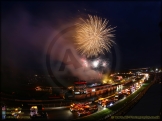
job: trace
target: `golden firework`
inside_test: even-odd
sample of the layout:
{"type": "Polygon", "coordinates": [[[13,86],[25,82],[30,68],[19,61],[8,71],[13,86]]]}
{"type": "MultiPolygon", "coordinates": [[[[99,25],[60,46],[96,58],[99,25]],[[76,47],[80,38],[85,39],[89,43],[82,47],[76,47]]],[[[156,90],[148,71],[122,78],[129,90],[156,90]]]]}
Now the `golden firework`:
{"type": "Polygon", "coordinates": [[[111,33],[113,32],[115,27],[113,28],[110,27],[112,26],[107,26],[108,22],[106,19],[103,19],[99,17],[95,16],[88,15],[89,19],[84,20],[81,18],[82,23],[78,23],[76,24],[77,26],[75,38],[75,43],[77,47],[76,49],[83,55],[88,56],[86,57],[98,56],[100,54],[104,54],[104,50],[107,50],[105,51],[110,52],[110,49],[113,43],[115,43],[112,39],[113,36],[114,38],[114,34],[111,33]]]}

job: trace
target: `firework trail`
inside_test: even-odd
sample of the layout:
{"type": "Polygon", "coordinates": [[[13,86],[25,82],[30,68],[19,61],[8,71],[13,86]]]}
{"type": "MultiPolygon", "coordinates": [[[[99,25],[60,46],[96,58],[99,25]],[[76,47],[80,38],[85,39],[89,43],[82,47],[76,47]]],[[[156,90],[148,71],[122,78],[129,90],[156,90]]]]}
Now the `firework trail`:
{"type": "Polygon", "coordinates": [[[113,32],[115,27],[113,28],[110,27],[112,26],[107,26],[108,22],[105,18],[104,20],[101,18],[96,16],[92,17],[91,15],[88,15],[89,19],[86,20],[86,21],[82,19],[80,20],[84,23],[78,23],[76,24],[77,26],[75,38],[75,43],[77,47],[78,52],[87,57],[98,56],[100,54],[104,54],[104,50],[107,50],[105,51],[110,52],[110,49],[113,43],[115,44],[115,42],[110,38],[114,37],[114,34],[111,33],[113,32]]]}

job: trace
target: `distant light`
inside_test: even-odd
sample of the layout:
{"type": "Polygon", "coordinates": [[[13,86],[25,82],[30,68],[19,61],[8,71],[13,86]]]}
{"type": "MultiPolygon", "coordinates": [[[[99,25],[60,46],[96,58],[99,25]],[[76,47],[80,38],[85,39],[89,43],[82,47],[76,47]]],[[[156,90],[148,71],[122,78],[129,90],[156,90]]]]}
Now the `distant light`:
{"type": "Polygon", "coordinates": [[[73,92],[76,94],[80,94],[80,92],[73,92]]]}
{"type": "Polygon", "coordinates": [[[110,103],[110,106],[114,105],[112,104],[114,103],[110,103]]]}
{"type": "Polygon", "coordinates": [[[106,80],[103,80],[103,83],[107,83],[106,80]]]}
{"type": "Polygon", "coordinates": [[[105,67],[106,66],[106,62],[102,62],[104,63],[101,65],[105,67]]]}
{"type": "Polygon", "coordinates": [[[38,86],[38,87],[35,88],[37,92],[38,91],[42,91],[42,88],[38,86]]]}

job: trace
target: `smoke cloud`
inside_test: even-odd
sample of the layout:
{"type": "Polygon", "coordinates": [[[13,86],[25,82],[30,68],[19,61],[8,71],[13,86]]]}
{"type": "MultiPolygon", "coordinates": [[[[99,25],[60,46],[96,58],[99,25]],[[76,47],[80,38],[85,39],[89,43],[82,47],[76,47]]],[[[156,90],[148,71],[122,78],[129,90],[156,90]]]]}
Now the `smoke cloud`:
{"type": "MultiPolygon", "coordinates": [[[[2,3],[8,5],[8,9],[3,8],[2,12],[1,25],[2,55],[1,61],[3,66],[2,70],[8,67],[13,71],[13,75],[17,76],[21,72],[35,72],[33,73],[43,72],[48,75],[46,68],[46,64],[45,60],[46,60],[47,49],[53,37],[59,33],[62,30],[74,24],[78,18],[76,18],[76,12],[72,15],[71,11],[61,10],[57,7],[52,9],[52,6],[49,7],[49,2],[45,7],[50,9],[37,8],[33,8],[37,6],[33,6],[29,4],[17,3],[2,3]]],[[[71,76],[77,77],[82,80],[90,80],[94,78],[98,78],[98,72],[95,71],[88,67],[86,69],[82,66],[77,69],[73,67],[73,64],[66,66],[64,71],[58,71],[60,66],[61,62],[66,63],[63,58],[67,49],[70,49],[72,53],[77,61],[76,64],[82,65],[81,58],[76,51],[73,44],[72,37],[74,31],[70,31],[72,33],[68,32],[59,39],[53,47],[51,55],[51,67],[55,76],[56,76],[58,80],[65,80],[61,82],[68,85],[67,79],[63,79],[62,77],[66,76],[69,72],[71,76]],[[60,62],[54,64],[55,61],[60,62]]]]}

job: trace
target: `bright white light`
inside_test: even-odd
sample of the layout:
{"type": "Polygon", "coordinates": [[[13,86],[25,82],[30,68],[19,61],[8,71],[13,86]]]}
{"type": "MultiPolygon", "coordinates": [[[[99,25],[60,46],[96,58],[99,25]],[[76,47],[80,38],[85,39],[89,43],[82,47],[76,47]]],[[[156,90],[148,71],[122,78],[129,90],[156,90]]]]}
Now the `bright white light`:
{"type": "Polygon", "coordinates": [[[110,106],[114,105],[112,104],[114,103],[110,103],[110,106]]]}
{"type": "Polygon", "coordinates": [[[73,92],[76,94],[80,94],[80,92],[73,92]]]}
{"type": "Polygon", "coordinates": [[[98,59],[97,61],[94,61],[93,64],[94,67],[97,67],[99,63],[98,59]]]}
{"type": "Polygon", "coordinates": [[[148,77],[148,74],[145,74],[146,77],[148,77]]]}
{"type": "Polygon", "coordinates": [[[146,81],[147,79],[148,81],[149,75],[150,74],[145,74],[146,81]]]}
{"type": "Polygon", "coordinates": [[[95,89],[92,89],[92,92],[95,92],[95,89]]]}
{"type": "Polygon", "coordinates": [[[158,71],[157,67],[156,70],[157,71],[158,71]]]}

